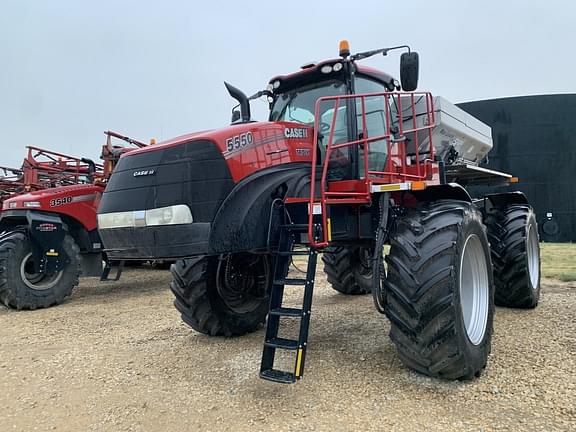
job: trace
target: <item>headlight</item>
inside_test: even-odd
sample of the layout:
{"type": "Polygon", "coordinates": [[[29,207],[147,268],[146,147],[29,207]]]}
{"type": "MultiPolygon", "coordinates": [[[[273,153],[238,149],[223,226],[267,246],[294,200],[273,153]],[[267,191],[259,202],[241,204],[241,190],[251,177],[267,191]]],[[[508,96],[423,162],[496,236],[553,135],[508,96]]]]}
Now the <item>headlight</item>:
{"type": "Polygon", "coordinates": [[[187,224],[192,223],[193,219],[189,208],[185,205],[177,205],[175,206],[147,210],[145,218],[147,226],[160,225],[164,225],[187,224]]]}
{"type": "Polygon", "coordinates": [[[333,71],[333,67],[330,65],[325,65],[321,67],[320,71],[325,74],[331,73],[333,71]]]}
{"type": "Polygon", "coordinates": [[[120,212],[104,214],[100,214],[97,216],[99,228],[108,228],[131,227],[135,227],[135,212],[129,211],[131,212],[120,212]]]}
{"type": "Polygon", "coordinates": [[[98,214],[98,228],[103,229],[130,227],[156,226],[165,225],[188,224],[193,222],[193,218],[190,210],[187,205],[177,205],[167,207],[145,210],[98,214]]]}

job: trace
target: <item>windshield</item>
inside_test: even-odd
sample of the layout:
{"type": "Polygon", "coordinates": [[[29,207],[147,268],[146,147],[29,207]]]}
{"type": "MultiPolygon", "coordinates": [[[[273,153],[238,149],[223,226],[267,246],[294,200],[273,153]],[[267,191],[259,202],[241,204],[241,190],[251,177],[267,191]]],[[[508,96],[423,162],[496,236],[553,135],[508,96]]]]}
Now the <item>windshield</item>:
{"type": "Polygon", "coordinates": [[[312,84],[282,93],[276,98],[271,109],[270,121],[291,121],[310,125],[314,124],[315,117],[314,117],[316,101],[321,97],[342,95],[346,94],[346,87],[342,81],[332,80],[312,84]]]}

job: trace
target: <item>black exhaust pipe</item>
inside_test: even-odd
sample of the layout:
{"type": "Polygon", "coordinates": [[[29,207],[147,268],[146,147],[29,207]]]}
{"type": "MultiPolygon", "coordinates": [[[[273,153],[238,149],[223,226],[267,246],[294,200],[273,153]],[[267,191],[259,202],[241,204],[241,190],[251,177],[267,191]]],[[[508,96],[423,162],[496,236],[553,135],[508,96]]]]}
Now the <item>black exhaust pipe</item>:
{"type": "Polygon", "coordinates": [[[242,91],[228,83],[224,82],[227,90],[231,96],[239,102],[240,106],[240,110],[242,122],[250,122],[251,120],[250,106],[248,98],[242,91]]]}
{"type": "Polygon", "coordinates": [[[81,158],[81,162],[88,164],[88,180],[93,183],[94,178],[94,174],[96,171],[96,165],[93,160],[86,158],[81,158]]]}

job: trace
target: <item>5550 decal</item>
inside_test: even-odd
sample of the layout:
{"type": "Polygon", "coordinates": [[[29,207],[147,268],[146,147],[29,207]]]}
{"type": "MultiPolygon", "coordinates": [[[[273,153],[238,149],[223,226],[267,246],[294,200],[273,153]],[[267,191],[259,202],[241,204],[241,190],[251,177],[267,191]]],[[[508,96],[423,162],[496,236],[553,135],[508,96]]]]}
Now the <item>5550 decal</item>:
{"type": "Polygon", "coordinates": [[[253,134],[251,132],[247,132],[237,135],[233,136],[227,139],[226,142],[227,151],[229,152],[243,148],[250,145],[254,142],[253,134]]]}

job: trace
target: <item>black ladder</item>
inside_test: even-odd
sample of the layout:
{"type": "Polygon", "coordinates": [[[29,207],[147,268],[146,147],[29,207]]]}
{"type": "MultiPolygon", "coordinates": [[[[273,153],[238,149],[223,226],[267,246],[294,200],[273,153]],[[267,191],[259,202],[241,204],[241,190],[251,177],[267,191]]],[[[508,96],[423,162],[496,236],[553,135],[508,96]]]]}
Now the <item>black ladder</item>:
{"type": "Polygon", "coordinates": [[[281,227],[274,277],[270,299],[270,304],[260,372],[260,378],[281,383],[293,383],[303,376],[306,352],[317,258],[317,250],[310,247],[306,250],[293,250],[294,244],[301,244],[303,238],[307,238],[307,224],[288,224],[281,227]],[[284,291],[286,285],[295,286],[304,286],[302,309],[282,307],[284,291]],[[291,372],[274,369],[274,362],[277,349],[291,350],[295,352],[294,370],[291,372]],[[288,278],[288,271],[294,255],[308,255],[306,279],[288,278]],[[280,318],[300,319],[299,334],[297,340],[283,338],[279,337],[280,318]]]}

